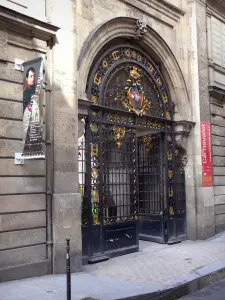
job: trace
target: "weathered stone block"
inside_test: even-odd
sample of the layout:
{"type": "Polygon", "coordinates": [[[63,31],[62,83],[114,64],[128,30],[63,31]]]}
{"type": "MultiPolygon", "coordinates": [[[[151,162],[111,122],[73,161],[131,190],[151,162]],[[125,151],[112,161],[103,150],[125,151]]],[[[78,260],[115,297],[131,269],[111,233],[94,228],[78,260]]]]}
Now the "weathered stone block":
{"type": "MultiPolygon", "coordinates": [[[[76,80],[75,80],[73,72],[64,68],[66,69],[58,69],[54,71],[54,87],[53,85],[54,92],[58,92],[62,91],[66,93],[62,98],[61,101],[67,101],[66,94],[70,94],[69,99],[70,102],[71,100],[71,98],[73,94],[75,99],[74,91],[75,93],[76,89],[76,80]]],[[[71,67],[70,65],[69,69],[71,67]]],[[[60,56],[63,54],[59,55],[60,56]]]]}
{"type": "Polygon", "coordinates": [[[196,188],[187,186],[189,187],[186,187],[186,201],[187,219],[187,234],[189,239],[192,240],[196,240],[197,238],[197,225],[196,220],[197,222],[196,215],[196,188]]]}
{"type": "Polygon", "coordinates": [[[198,201],[197,201],[199,209],[204,208],[210,207],[214,207],[214,197],[213,188],[211,187],[201,187],[197,188],[197,193],[198,201]]]}
{"type": "Polygon", "coordinates": [[[225,128],[223,127],[212,125],[212,134],[220,136],[225,136],[225,128]]]}
{"type": "Polygon", "coordinates": [[[212,149],[213,147],[212,151],[213,149],[213,155],[218,156],[216,155],[221,156],[225,156],[225,147],[217,146],[213,146],[212,149]]]}
{"type": "Polygon", "coordinates": [[[212,115],[211,118],[211,122],[212,124],[221,126],[225,127],[225,118],[220,116],[214,115],[212,115]]]}
{"type": "Polygon", "coordinates": [[[62,113],[55,113],[55,122],[54,135],[55,141],[56,143],[75,144],[77,143],[77,119],[75,115],[68,114],[62,113]]]}
{"type": "Polygon", "coordinates": [[[35,49],[43,52],[47,52],[47,45],[46,41],[45,41],[35,38],[32,39],[32,45],[34,49],[35,47],[35,49]]]}
{"type": "Polygon", "coordinates": [[[22,211],[24,212],[26,211],[45,210],[46,208],[46,195],[44,194],[27,194],[23,195],[14,195],[6,196],[0,195],[0,212],[3,213],[10,213],[22,211]]]}
{"type": "Polygon", "coordinates": [[[214,167],[213,169],[213,173],[215,177],[216,175],[219,176],[225,176],[225,168],[223,167],[214,167]]]}
{"type": "Polygon", "coordinates": [[[225,223],[223,224],[216,225],[216,234],[220,233],[224,231],[225,231],[225,223]]]}
{"type": "Polygon", "coordinates": [[[11,81],[13,81],[22,84],[23,82],[23,73],[19,71],[15,70],[15,65],[12,63],[4,63],[0,62],[0,79],[11,81]]]}
{"type": "Polygon", "coordinates": [[[219,214],[217,215],[221,214],[225,214],[225,204],[221,205],[216,205],[215,208],[215,214],[219,214]]]}
{"type": "Polygon", "coordinates": [[[14,62],[15,58],[15,57],[22,60],[27,61],[31,60],[35,58],[34,53],[32,49],[28,50],[18,46],[19,45],[9,45],[8,48],[8,61],[13,62],[14,62]]]}
{"type": "Polygon", "coordinates": [[[211,105],[211,114],[220,116],[225,117],[225,112],[224,108],[222,108],[219,106],[212,104],[211,105]]]}
{"type": "Polygon", "coordinates": [[[225,195],[217,195],[219,196],[215,196],[215,205],[218,205],[225,204],[225,195]]]}
{"type": "Polygon", "coordinates": [[[214,200],[214,194],[213,187],[198,187],[196,191],[197,193],[197,205],[198,209],[197,218],[197,226],[198,238],[201,239],[206,239],[214,235],[215,233],[215,221],[214,200]]]}
{"type": "Polygon", "coordinates": [[[64,172],[56,171],[54,172],[55,186],[55,192],[60,193],[76,193],[78,190],[78,178],[77,173],[73,172],[64,172]]]}
{"type": "Polygon", "coordinates": [[[14,159],[6,159],[1,161],[0,174],[0,176],[32,176],[30,175],[37,176],[45,176],[46,170],[46,162],[43,160],[26,160],[24,165],[15,165],[15,163],[14,159]]]}
{"type": "Polygon", "coordinates": [[[14,102],[3,100],[0,99],[0,119],[1,117],[5,118],[18,119],[22,120],[23,116],[23,108],[22,103],[14,102]]]}
{"type": "Polygon", "coordinates": [[[15,177],[1,177],[0,180],[0,190],[2,194],[6,194],[27,193],[41,193],[45,192],[46,188],[45,178],[39,177],[41,178],[29,177],[25,177],[21,178],[15,177]]]}
{"type": "Polygon", "coordinates": [[[225,176],[214,176],[214,185],[216,186],[220,186],[225,185],[225,176]]]}
{"type": "Polygon", "coordinates": [[[225,157],[217,156],[213,156],[213,165],[216,166],[225,166],[225,157]]]}
{"type": "Polygon", "coordinates": [[[22,152],[23,148],[23,142],[21,141],[12,140],[0,139],[0,157],[10,157],[14,158],[15,151],[16,152],[22,152]]]}
{"type": "Polygon", "coordinates": [[[21,265],[23,264],[35,262],[42,261],[46,259],[46,246],[44,245],[37,245],[39,246],[26,247],[18,249],[9,250],[1,251],[0,262],[0,269],[7,268],[11,266],[21,265]]]}
{"type": "Polygon", "coordinates": [[[0,137],[14,138],[21,139],[22,139],[22,121],[14,121],[10,120],[0,119],[0,137]]]}
{"type": "Polygon", "coordinates": [[[39,229],[22,230],[18,231],[6,232],[0,233],[0,242],[1,240],[0,246],[0,250],[8,249],[18,247],[22,247],[37,244],[42,244],[46,242],[46,228],[37,228],[39,229]]]}
{"type": "Polygon", "coordinates": [[[225,138],[224,137],[216,136],[212,135],[212,145],[225,146],[225,138]]]}
{"type": "Polygon", "coordinates": [[[54,94],[55,107],[55,111],[64,113],[69,114],[75,114],[77,109],[77,101],[75,95],[70,93],[65,93],[60,90],[61,91],[55,91],[54,94]]]}
{"type": "Polygon", "coordinates": [[[208,207],[210,208],[202,209],[201,208],[201,212],[197,214],[198,224],[198,239],[202,239],[204,240],[209,238],[215,235],[215,214],[214,207],[208,207]]]}
{"type": "Polygon", "coordinates": [[[216,225],[223,224],[225,224],[225,214],[218,214],[220,215],[216,215],[215,218],[216,225]]]}
{"type": "Polygon", "coordinates": [[[26,36],[17,32],[13,31],[12,32],[9,28],[8,33],[8,39],[11,45],[12,44],[17,44],[15,45],[19,44],[24,46],[25,48],[26,46],[32,48],[32,40],[33,42],[32,36],[26,36]]]}
{"type": "Polygon", "coordinates": [[[54,166],[55,171],[66,172],[77,172],[77,145],[69,144],[57,144],[59,143],[55,144],[54,150],[55,168],[54,166]]]}
{"type": "Polygon", "coordinates": [[[214,187],[215,195],[225,195],[225,186],[216,186],[214,187]]]}
{"type": "Polygon", "coordinates": [[[45,227],[46,225],[46,212],[44,211],[41,211],[37,212],[29,212],[23,213],[9,214],[1,215],[0,222],[0,232],[3,231],[12,231],[22,229],[34,228],[39,227],[45,227]]]}
{"type": "Polygon", "coordinates": [[[23,85],[19,84],[12,83],[0,80],[0,87],[1,85],[0,92],[0,98],[4,98],[6,99],[22,101],[23,99],[23,85]]]}
{"type": "Polygon", "coordinates": [[[53,248],[53,269],[54,273],[65,273],[65,247],[66,239],[68,236],[71,240],[71,271],[74,272],[80,271],[82,267],[82,250],[81,227],[81,202],[79,194],[60,194],[54,195],[53,204],[53,239],[54,243],[53,248]]]}

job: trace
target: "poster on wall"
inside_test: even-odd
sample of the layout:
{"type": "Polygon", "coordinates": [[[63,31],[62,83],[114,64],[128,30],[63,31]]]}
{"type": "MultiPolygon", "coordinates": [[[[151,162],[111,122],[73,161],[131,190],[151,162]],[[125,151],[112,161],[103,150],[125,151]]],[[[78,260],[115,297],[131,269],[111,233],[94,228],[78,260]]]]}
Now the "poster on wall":
{"type": "Polygon", "coordinates": [[[213,186],[213,179],[212,160],[211,141],[211,126],[209,122],[202,122],[200,123],[201,131],[201,148],[202,168],[202,186],[205,187],[209,187],[213,186]]]}
{"type": "Polygon", "coordinates": [[[44,157],[42,138],[42,128],[41,107],[42,107],[40,98],[43,81],[43,66],[44,62],[42,57],[34,60],[25,62],[23,63],[24,71],[24,78],[23,101],[23,140],[24,146],[22,155],[24,159],[31,159],[44,157]]]}

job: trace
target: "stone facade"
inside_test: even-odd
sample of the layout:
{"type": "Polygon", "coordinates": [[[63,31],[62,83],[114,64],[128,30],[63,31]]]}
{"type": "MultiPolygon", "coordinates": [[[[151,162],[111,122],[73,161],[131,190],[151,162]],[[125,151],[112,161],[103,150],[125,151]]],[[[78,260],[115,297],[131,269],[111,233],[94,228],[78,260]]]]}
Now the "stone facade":
{"type": "Polygon", "coordinates": [[[175,105],[176,139],[185,150],[187,159],[186,171],[187,231],[189,240],[205,239],[225,229],[225,143],[222,138],[225,136],[224,85],[225,66],[223,45],[224,41],[225,9],[223,1],[207,0],[138,0],[88,0],[40,1],[2,0],[0,10],[0,144],[0,281],[52,273],[61,273],[65,271],[65,237],[70,236],[72,240],[72,272],[81,270],[82,243],[81,238],[81,203],[78,188],[78,133],[82,136],[83,126],[81,120],[87,113],[90,102],[86,94],[86,89],[89,73],[96,59],[106,45],[121,37],[134,41],[136,19],[144,20],[147,25],[147,31],[140,40],[135,42],[145,49],[160,65],[175,105]],[[23,166],[14,165],[14,153],[22,151],[22,73],[14,69],[15,57],[25,61],[42,56],[45,60],[45,87],[43,91],[45,118],[43,139],[46,147],[46,159],[26,161],[23,166]],[[201,121],[211,122],[212,126],[212,139],[214,187],[202,187],[202,175],[200,125],[201,121]]]}

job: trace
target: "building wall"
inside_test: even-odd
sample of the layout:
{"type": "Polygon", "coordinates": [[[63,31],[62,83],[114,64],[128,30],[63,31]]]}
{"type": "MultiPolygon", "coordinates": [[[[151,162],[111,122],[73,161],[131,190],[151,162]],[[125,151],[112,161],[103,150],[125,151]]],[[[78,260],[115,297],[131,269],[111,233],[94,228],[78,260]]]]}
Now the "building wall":
{"type": "Polygon", "coordinates": [[[224,104],[225,88],[225,54],[224,50],[225,42],[225,6],[216,1],[209,4],[207,15],[208,48],[209,84],[211,113],[212,135],[212,143],[213,163],[214,179],[215,223],[216,233],[218,233],[225,230],[225,173],[224,169],[225,165],[225,144],[224,140],[225,134],[225,108],[224,104]]]}
{"type": "MultiPolygon", "coordinates": [[[[6,280],[20,277],[22,272],[30,265],[34,268],[34,274],[47,274],[51,267],[51,252],[47,244],[51,239],[50,232],[51,232],[49,215],[48,200],[46,193],[47,182],[46,179],[47,165],[45,160],[26,161],[25,165],[15,165],[14,160],[14,153],[22,151],[22,119],[23,79],[23,73],[15,70],[15,57],[25,61],[40,57],[46,58],[47,48],[47,43],[43,39],[39,39],[22,31],[22,28],[18,31],[19,25],[15,29],[4,20],[0,28],[1,53],[0,70],[1,68],[0,81],[1,86],[0,93],[0,204],[0,280],[6,280]]],[[[44,109],[46,105],[45,101],[48,97],[48,92],[43,89],[42,94],[44,109]]],[[[45,141],[45,133],[43,137],[45,141]]]]}
{"type": "Polygon", "coordinates": [[[43,14],[38,12],[39,20],[30,18],[30,14],[36,18],[34,2],[30,1],[28,7],[15,8],[5,2],[4,6],[0,6],[0,65],[1,69],[0,114],[0,211],[0,281],[26,277],[65,272],[65,245],[67,237],[71,237],[71,252],[74,258],[71,263],[72,271],[80,271],[81,263],[81,242],[80,197],[78,193],[77,158],[77,105],[75,96],[76,90],[76,75],[74,22],[75,18],[71,1],[57,2],[53,10],[49,1],[48,10],[44,10],[44,1],[39,3],[43,10],[43,14]],[[41,98],[43,102],[44,120],[43,141],[46,151],[46,160],[25,160],[24,165],[15,165],[14,158],[15,152],[22,152],[22,123],[23,73],[15,70],[15,58],[27,61],[39,57],[44,57],[44,83],[41,98]],[[56,36],[56,32],[59,28],[43,21],[45,12],[49,19],[58,20],[54,23],[61,27],[56,36]],[[58,22],[61,18],[61,11],[64,11],[65,24],[58,22]]]}
{"type": "MultiPolygon", "coordinates": [[[[9,20],[12,16],[0,7],[0,80],[1,84],[0,95],[0,280],[51,273],[61,273],[65,271],[64,251],[66,237],[71,237],[72,261],[72,271],[81,270],[81,219],[80,198],[78,192],[78,164],[77,159],[78,123],[78,100],[89,102],[85,97],[85,89],[91,64],[101,50],[97,45],[103,45],[111,33],[118,37],[122,31],[133,37],[135,33],[124,20],[143,19],[155,35],[156,40],[164,42],[160,51],[154,51],[148,45],[148,35],[138,42],[158,63],[162,64],[162,70],[169,86],[172,99],[176,105],[177,134],[181,136],[180,141],[187,152],[186,182],[188,237],[192,239],[205,239],[225,228],[225,173],[222,168],[225,164],[225,144],[223,140],[225,133],[224,108],[223,95],[225,67],[222,53],[223,45],[222,32],[225,12],[215,13],[217,0],[207,7],[206,0],[170,0],[166,1],[128,0],[65,0],[61,1],[45,0],[2,0],[1,5],[17,12],[13,17],[19,19],[11,26],[9,20]],[[22,151],[22,73],[14,69],[14,58],[28,60],[41,56],[45,59],[45,87],[43,91],[45,117],[45,127],[43,138],[46,149],[46,160],[26,161],[23,166],[14,165],[14,153],[22,151]],[[200,138],[200,121],[210,121],[212,125],[212,138],[214,173],[214,187],[202,188],[202,178],[200,138]],[[116,34],[107,22],[114,19],[119,21],[116,34]],[[86,54],[93,50],[93,61],[86,54]],[[101,34],[97,36],[93,35],[99,28],[101,34]],[[167,60],[172,68],[166,69],[167,60]],[[182,85],[181,74],[186,86],[182,85]],[[167,52],[166,44],[171,49],[167,52]],[[210,95],[208,91],[208,82],[210,87],[210,95]],[[7,13],[11,17],[6,20],[7,13]],[[189,130],[184,129],[189,124],[189,130]]],[[[80,118],[88,111],[79,106],[80,118]]],[[[78,129],[82,136],[82,126],[78,129]]]]}

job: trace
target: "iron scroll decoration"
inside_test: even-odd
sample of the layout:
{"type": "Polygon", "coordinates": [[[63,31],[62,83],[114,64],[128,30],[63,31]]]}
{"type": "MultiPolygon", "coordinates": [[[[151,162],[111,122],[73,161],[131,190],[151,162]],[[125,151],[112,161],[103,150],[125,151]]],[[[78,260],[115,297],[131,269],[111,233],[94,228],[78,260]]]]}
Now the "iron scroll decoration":
{"type": "MultiPolygon", "coordinates": [[[[169,217],[173,219],[175,212],[174,171],[174,145],[173,122],[173,118],[174,106],[172,102],[164,79],[159,69],[151,58],[144,53],[141,49],[126,44],[113,47],[102,55],[97,62],[91,74],[87,92],[89,98],[94,106],[99,107],[104,107],[104,90],[111,75],[116,68],[122,68],[124,63],[129,66],[129,70],[127,78],[122,90],[119,90],[114,100],[120,101],[125,111],[138,116],[144,119],[145,115],[149,117],[149,121],[151,124],[151,99],[145,96],[145,92],[142,85],[142,77],[146,73],[158,97],[159,104],[162,108],[160,117],[157,122],[159,128],[166,128],[166,133],[168,165],[167,193],[169,208],[169,217]]],[[[92,221],[94,225],[99,224],[101,219],[100,206],[100,200],[103,196],[100,191],[99,170],[101,163],[101,154],[99,151],[102,142],[99,139],[99,117],[100,111],[96,112],[91,109],[89,113],[90,117],[91,147],[91,185],[92,221]]],[[[118,149],[122,144],[123,137],[126,133],[125,127],[114,126],[112,128],[118,149]]],[[[129,121],[129,115],[126,122],[132,123],[132,117],[129,121]]]]}
{"type": "MultiPolygon", "coordinates": [[[[132,91],[133,92],[133,96],[138,95],[140,105],[146,106],[140,115],[145,115],[148,108],[151,116],[151,99],[145,99],[144,92],[142,86],[142,79],[143,73],[147,73],[151,81],[151,85],[152,85],[159,98],[159,101],[162,106],[162,113],[160,117],[165,120],[172,121],[173,117],[174,106],[170,98],[169,92],[163,77],[159,69],[151,58],[140,49],[130,45],[122,45],[116,46],[107,51],[101,56],[91,74],[87,93],[89,98],[94,105],[103,105],[103,92],[107,79],[115,68],[121,64],[125,63],[129,64],[130,68],[129,76],[127,76],[127,80],[124,84],[124,93],[121,97],[124,103],[127,95],[127,103],[131,104],[132,91]],[[131,91],[131,87],[128,82],[136,84],[136,90],[131,91]],[[146,100],[150,103],[145,102],[146,100]]],[[[127,111],[137,114],[137,110],[132,105],[128,105],[127,111]]]]}

